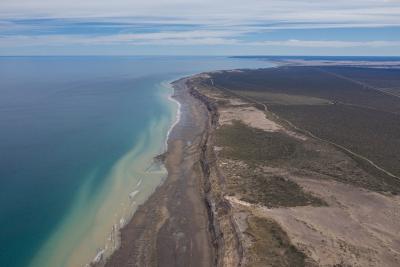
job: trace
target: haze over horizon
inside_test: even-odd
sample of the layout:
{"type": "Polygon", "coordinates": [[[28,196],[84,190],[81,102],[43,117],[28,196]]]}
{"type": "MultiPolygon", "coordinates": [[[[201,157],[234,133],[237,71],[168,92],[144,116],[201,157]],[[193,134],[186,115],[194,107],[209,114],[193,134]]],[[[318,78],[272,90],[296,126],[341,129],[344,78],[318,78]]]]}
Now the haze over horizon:
{"type": "Polygon", "coordinates": [[[59,0],[55,1],[43,0],[3,0],[0,6],[0,55],[255,55],[259,54],[278,55],[372,55],[393,56],[400,55],[400,0],[370,0],[364,1],[358,0],[327,2],[303,0],[299,1],[257,0],[242,1],[234,0],[228,4],[224,1],[198,0],[174,0],[170,1],[156,0],[144,2],[135,0],[97,1],[59,0]]]}

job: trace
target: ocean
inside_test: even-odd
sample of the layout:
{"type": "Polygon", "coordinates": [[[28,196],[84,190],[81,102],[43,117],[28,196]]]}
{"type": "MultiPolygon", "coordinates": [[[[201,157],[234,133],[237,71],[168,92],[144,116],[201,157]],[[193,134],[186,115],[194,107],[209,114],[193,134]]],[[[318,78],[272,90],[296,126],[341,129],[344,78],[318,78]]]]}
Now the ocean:
{"type": "Polygon", "coordinates": [[[124,225],[139,204],[143,203],[167,175],[163,166],[154,162],[153,157],[165,151],[168,132],[178,118],[178,104],[170,98],[173,92],[168,82],[198,72],[224,69],[269,67],[270,63],[256,59],[244,59],[221,57],[0,57],[0,243],[0,266],[15,267],[27,266],[38,267],[72,267],[83,266],[96,258],[108,255],[118,244],[118,229],[124,225]]]}

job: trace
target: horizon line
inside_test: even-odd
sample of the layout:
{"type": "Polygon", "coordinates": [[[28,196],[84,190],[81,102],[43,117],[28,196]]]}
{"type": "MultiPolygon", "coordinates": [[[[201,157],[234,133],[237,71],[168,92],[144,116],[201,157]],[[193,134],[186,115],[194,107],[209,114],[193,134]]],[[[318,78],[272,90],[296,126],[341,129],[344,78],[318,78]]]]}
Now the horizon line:
{"type": "Polygon", "coordinates": [[[77,55],[71,54],[67,54],[65,55],[61,54],[39,55],[34,54],[18,55],[1,55],[0,53],[0,57],[237,57],[235,58],[242,57],[251,57],[255,58],[264,57],[368,57],[383,58],[383,57],[390,58],[396,58],[396,57],[400,58],[400,55],[325,55],[321,54],[315,55],[304,55],[300,54],[296,55],[284,54],[280,55],[270,55],[266,54],[262,55],[241,55],[237,54],[233,55],[189,55],[191,54],[185,55],[163,55],[139,54],[135,55],[129,54],[114,54],[116,55],[108,54],[103,55],[99,54],[75,54],[77,55]]]}

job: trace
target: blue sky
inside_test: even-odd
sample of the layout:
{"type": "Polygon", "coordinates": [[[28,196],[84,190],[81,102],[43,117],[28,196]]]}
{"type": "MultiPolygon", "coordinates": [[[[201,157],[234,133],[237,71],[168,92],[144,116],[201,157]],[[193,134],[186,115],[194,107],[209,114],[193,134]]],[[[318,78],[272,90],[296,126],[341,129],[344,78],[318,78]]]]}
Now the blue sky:
{"type": "Polygon", "coordinates": [[[327,1],[305,0],[249,0],[245,1],[233,0],[228,1],[216,0],[149,0],[145,1],[129,0],[2,0],[0,4],[0,55],[261,55],[371,55],[400,56],[400,0],[345,0],[327,1]]]}

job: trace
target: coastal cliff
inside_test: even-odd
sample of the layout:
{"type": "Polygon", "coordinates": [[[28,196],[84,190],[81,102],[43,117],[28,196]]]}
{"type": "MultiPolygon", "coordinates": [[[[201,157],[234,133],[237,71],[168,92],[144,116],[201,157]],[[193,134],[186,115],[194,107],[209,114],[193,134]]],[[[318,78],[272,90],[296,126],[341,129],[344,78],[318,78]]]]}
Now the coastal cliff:
{"type": "Polygon", "coordinates": [[[207,130],[202,147],[201,158],[206,199],[210,221],[210,228],[216,252],[216,266],[398,266],[400,259],[396,256],[400,249],[395,241],[399,230],[398,220],[400,200],[396,192],[400,187],[396,177],[387,175],[369,161],[364,162],[348,151],[311,133],[270,111],[262,101],[282,101],[294,105],[305,104],[323,107],[332,105],[328,99],[255,92],[241,88],[234,91],[215,82],[216,78],[223,82],[226,77],[236,78],[241,75],[254,75],[257,71],[243,71],[238,70],[204,74],[193,77],[188,84],[191,95],[203,103],[209,114],[207,130]]]}
{"type": "MultiPolygon", "coordinates": [[[[207,205],[210,223],[210,231],[212,235],[215,252],[215,266],[240,266],[241,260],[243,256],[243,252],[239,238],[235,226],[231,212],[231,207],[229,203],[223,196],[223,183],[222,178],[216,165],[216,157],[213,144],[214,132],[218,125],[218,120],[219,116],[216,102],[207,96],[202,94],[196,88],[193,84],[189,86],[190,94],[204,104],[209,114],[207,128],[203,139],[203,143],[201,147],[201,155],[200,160],[203,174],[205,198],[207,205]]],[[[197,77],[192,79],[198,79],[197,77]]]]}
{"type": "MultiPolygon", "coordinates": [[[[350,155],[271,112],[264,103],[259,101],[260,94],[242,94],[224,87],[218,87],[213,80],[220,72],[194,75],[174,82],[174,98],[182,104],[182,117],[171,133],[167,151],[162,158],[168,171],[168,177],[145,204],[141,206],[121,233],[121,247],[105,262],[105,266],[327,266],[396,266],[399,262],[396,252],[398,248],[395,242],[388,243],[384,240],[396,240],[399,225],[393,222],[399,219],[400,198],[388,192],[387,179],[374,176],[350,155]],[[384,232],[376,231],[376,225],[385,225],[384,232]],[[372,218],[368,215],[372,212],[377,215],[372,218]],[[388,214],[379,210],[392,210],[388,214]]],[[[286,96],[285,101],[309,102],[313,105],[332,105],[328,100],[304,97],[295,99],[286,96]]],[[[398,190],[397,182],[392,180],[390,190],[398,190]]],[[[241,71],[230,71],[229,75],[241,71]]]]}

